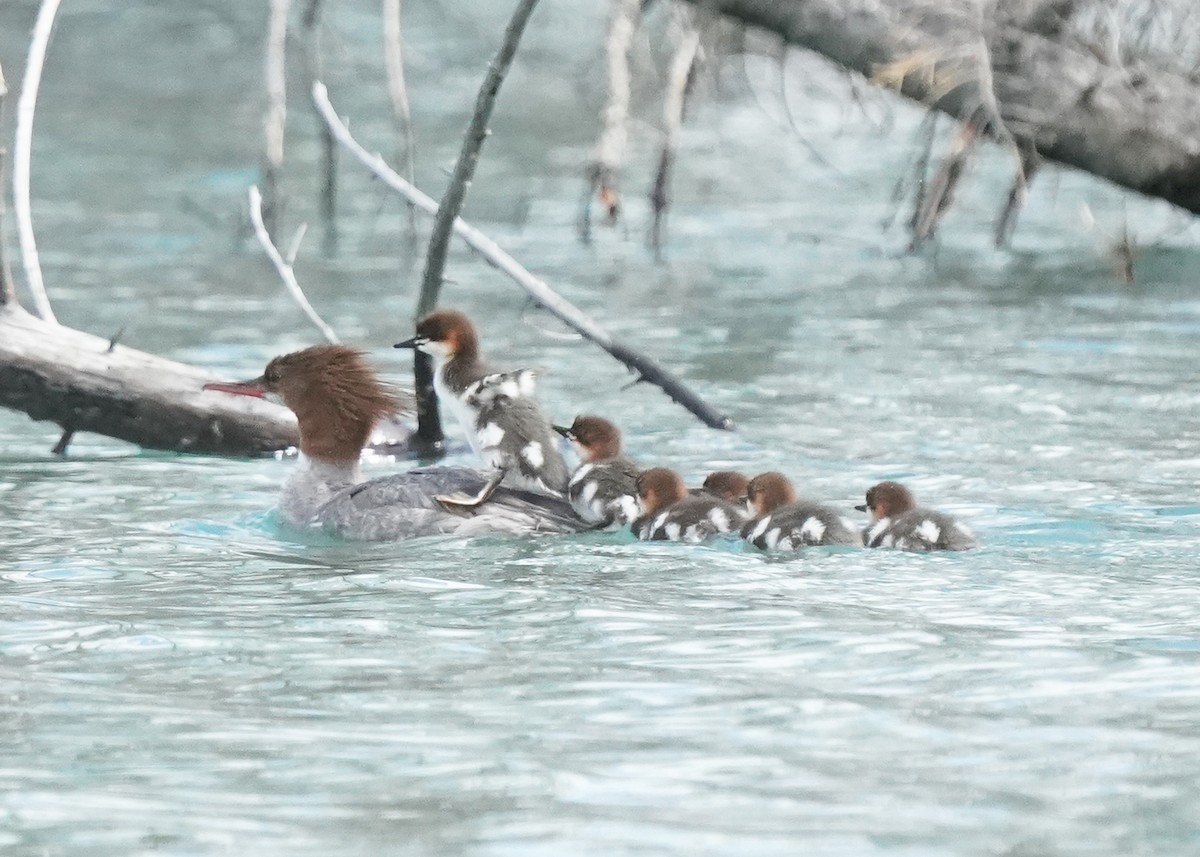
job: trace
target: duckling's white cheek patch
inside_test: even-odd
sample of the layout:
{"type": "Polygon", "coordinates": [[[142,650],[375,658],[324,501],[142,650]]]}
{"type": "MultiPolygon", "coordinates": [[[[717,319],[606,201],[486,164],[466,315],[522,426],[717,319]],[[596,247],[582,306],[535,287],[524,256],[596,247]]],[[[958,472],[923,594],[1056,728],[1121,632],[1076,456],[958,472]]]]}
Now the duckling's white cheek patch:
{"type": "Polygon", "coordinates": [[[541,443],[536,441],[532,441],[523,448],[521,452],[522,457],[534,468],[539,468],[543,465],[545,461],[541,443]]]}
{"type": "Polygon", "coordinates": [[[427,354],[434,357],[444,359],[449,357],[452,352],[448,342],[428,340],[417,345],[418,349],[427,354]]]}

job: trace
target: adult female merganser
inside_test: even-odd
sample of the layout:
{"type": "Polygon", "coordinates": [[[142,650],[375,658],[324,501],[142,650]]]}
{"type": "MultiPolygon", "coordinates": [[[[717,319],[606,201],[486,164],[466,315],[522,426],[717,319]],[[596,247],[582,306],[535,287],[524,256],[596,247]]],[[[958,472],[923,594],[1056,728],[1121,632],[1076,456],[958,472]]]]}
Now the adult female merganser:
{"type": "Polygon", "coordinates": [[[855,507],[860,511],[869,511],[873,521],[863,532],[863,542],[868,547],[891,547],[908,551],[963,550],[976,548],[978,544],[972,532],[964,525],[946,514],[917,507],[914,496],[905,486],[893,481],[887,481],[876,484],[866,492],[866,504],[855,507]]]}
{"type": "Polygon", "coordinates": [[[762,549],[797,549],[805,546],[824,545],[851,545],[861,547],[863,542],[860,534],[834,510],[810,501],[798,501],[794,488],[788,479],[780,472],[767,472],[750,479],[747,489],[747,502],[753,518],[742,527],[741,534],[745,540],[762,549]]]}
{"type": "Polygon", "coordinates": [[[710,472],[699,489],[692,489],[691,494],[708,494],[736,505],[744,504],[749,479],[741,472],[725,470],[710,472]]]}
{"type": "Polygon", "coordinates": [[[710,495],[690,495],[681,477],[675,471],[662,467],[645,470],[639,475],[636,482],[642,515],[630,525],[634,533],[640,540],[667,540],[697,543],[712,535],[729,532],[741,526],[745,516],[739,508],[725,501],[710,495]]]}
{"type": "Polygon", "coordinates": [[[359,463],[361,452],[377,420],[395,411],[400,396],[381,382],[359,351],[342,345],[319,345],[272,359],[261,376],[245,382],[205,384],[206,389],[279,400],[296,414],[300,436],[300,462],[283,486],[279,507],[280,518],[295,527],[317,526],[348,539],[383,540],[442,533],[465,535],[488,533],[579,532],[587,527],[562,500],[525,491],[498,488],[487,505],[458,514],[445,510],[436,496],[456,492],[478,492],[488,482],[481,473],[466,467],[434,467],[363,481],[359,463]]]}
{"type": "Polygon", "coordinates": [[[630,524],[638,514],[636,481],[639,469],[631,459],[622,454],[620,430],[611,422],[599,416],[581,415],[576,417],[570,427],[553,426],[554,430],[571,442],[582,462],[570,477],[567,490],[567,496],[576,512],[584,519],[602,526],[630,524]]]}
{"type": "Polygon", "coordinates": [[[533,397],[534,373],[528,370],[498,373],[488,368],[481,358],[478,335],[470,319],[461,311],[445,309],[432,312],[417,323],[416,335],[394,347],[417,349],[430,355],[434,364],[434,387],[440,401],[455,414],[474,450],[496,470],[476,495],[461,493],[439,497],[446,506],[473,507],[484,503],[505,478],[515,486],[561,495],[566,491],[570,473],[553,437],[550,424],[533,397]]]}

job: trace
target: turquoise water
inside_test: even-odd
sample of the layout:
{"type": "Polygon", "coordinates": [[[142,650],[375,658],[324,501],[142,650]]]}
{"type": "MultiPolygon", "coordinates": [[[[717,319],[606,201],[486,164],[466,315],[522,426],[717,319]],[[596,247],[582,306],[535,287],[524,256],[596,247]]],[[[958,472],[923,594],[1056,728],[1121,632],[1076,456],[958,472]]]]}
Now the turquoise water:
{"type": "MultiPolygon", "coordinates": [[[[497,273],[460,252],[452,256],[445,302],[472,310],[498,363],[544,367],[543,402],[557,418],[588,410],[616,418],[638,460],[677,467],[692,481],[714,468],[783,469],[808,493],[848,510],[874,481],[896,477],[974,526],[985,546],[971,554],[935,556],[817,550],[769,558],[728,542],[703,547],[641,546],[625,535],[353,545],[280,529],[270,511],[291,460],[234,461],[146,453],[101,437],[78,437],[65,460],[50,455],[55,428],[0,412],[0,854],[10,855],[411,855],[1200,855],[1200,614],[1195,557],[1200,549],[1197,246],[1187,220],[1069,172],[1040,175],[1009,253],[987,243],[1011,165],[994,151],[972,169],[935,249],[906,258],[900,230],[882,230],[892,185],[911,155],[918,116],[878,95],[847,109],[845,82],[796,56],[784,72],[792,108],[831,167],[822,166],[782,123],[777,62],[728,58],[706,79],[684,135],[665,259],[656,263],[644,240],[657,108],[649,83],[638,89],[625,225],[581,246],[573,229],[599,94],[601,13],[578,1],[539,9],[469,199],[467,216],[616,333],[652,353],[738,422],[737,434],[712,432],[588,345],[568,338],[497,273]],[[1127,221],[1142,245],[1132,286],[1115,276],[1103,236],[1083,224],[1082,203],[1112,235],[1127,221]]],[[[257,372],[270,356],[317,340],[254,247],[237,235],[237,213],[257,167],[260,10],[247,4],[117,4],[67,4],[51,50],[37,126],[35,217],[50,294],[62,322],[234,376],[257,372]]],[[[388,347],[407,330],[421,264],[398,239],[403,209],[344,159],[340,251],[320,257],[312,166],[316,150],[298,79],[290,115],[288,224],[313,223],[296,268],[311,300],[343,337],[365,345],[387,373],[404,378],[407,358],[388,347]]],[[[471,12],[414,7],[406,30],[422,184],[437,195],[506,3],[471,12]]],[[[334,101],[373,148],[391,151],[372,4],[345,3],[332,15],[326,41],[334,101]]],[[[0,61],[15,84],[34,3],[0,4],[0,61]]],[[[407,465],[368,460],[370,476],[407,465]]]]}

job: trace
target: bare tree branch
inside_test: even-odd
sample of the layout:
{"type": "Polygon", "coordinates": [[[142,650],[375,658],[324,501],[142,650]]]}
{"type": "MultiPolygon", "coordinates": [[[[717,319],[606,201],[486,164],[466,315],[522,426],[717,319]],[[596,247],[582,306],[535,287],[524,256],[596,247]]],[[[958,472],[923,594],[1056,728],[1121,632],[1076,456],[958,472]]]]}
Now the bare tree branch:
{"type": "Polygon", "coordinates": [[[33,31],[24,80],[18,101],[14,148],[13,177],[14,212],[18,233],[18,239],[28,286],[38,315],[47,322],[57,323],[45,288],[33,230],[30,193],[32,130],[38,92],[47,48],[60,0],[43,0],[33,31]]]}
{"type": "MultiPolygon", "coordinates": [[[[415,147],[410,108],[405,79],[403,55],[401,0],[383,0],[384,38],[384,53],[389,95],[392,107],[393,115],[402,144],[398,151],[398,162],[404,164],[404,175],[411,182],[415,180],[415,147]]],[[[410,202],[408,207],[410,235],[416,236],[416,211],[410,202]]]]}
{"type": "MultiPolygon", "coordinates": [[[[264,224],[262,213],[262,196],[257,186],[252,186],[249,190],[249,212],[256,236],[290,294],[308,318],[318,329],[329,343],[338,343],[339,339],[334,331],[318,314],[307,299],[295,276],[291,260],[285,260],[273,242],[264,224]]],[[[298,243],[289,255],[294,258],[298,243]]]]}
{"type": "MultiPolygon", "coordinates": [[[[336,147],[328,128],[317,113],[315,117],[321,142],[321,172],[320,209],[324,230],[323,247],[326,253],[332,253],[337,244],[336,204],[337,200],[336,189],[336,147]]],[[[309,85],[323,78],[323,62],[321,40],[321,22],[322,0],[308,0],[302,18],[304,37],[304,63],[309,85]]]]}
{"type": "Polygon", "coordinates": [[[610,224],[614,223],[619,215],[620,203],[617,181],[627,143],[631,77],[629,67],[629,55],[635,31],[640,17],[639,0],[611,0],[610,25],[606,42],[607,98],[602,114],[602,129],[587,171],[588,184],[580,217],[580,236],[585,241],[590,240],[592,199],[597,196],[610,224]]]}
{"type": "MultiPolygon", "coordinates": [[[[595,321],[558,294],[480,231],[459,218],[453,224],[454,232],[474,251],[513,280],[538,303],[570,327],[598,345],[638,374],[639,378],[662,388],[670,397],[711,427],[732,430],[734,422],[701,400],[680,381],[650,358],[616,340],[595,321]]],[[[404,196],[429,215],[435,214],[439,208],[437,203],[390,168],[380,155],[370,153],[355,140],[329,101],[326,88],[319,83],[313,86],[313,97],[339,143],[386,185],[404,196]]]]}
{"type": "Polygon", "coordinates": [[[679,35],[667,78],[663,99],[663,118],[665,135],[655,179],[650,196],[654,215],[651,236],[651,245],[657,250],[661,249],[663,241],[663,225],[668,202],[669,176],[680,141],[687,89],[698,54],[700,43],[700,31],[689,19],[682,22],[683,31],[679,35]]]}
{"type": "MultiPolygon", "coordinates": [[[[6,164],[7,149],[0,142],[0,308],[9,303],[16,301],[13,279],[7,252],[7,233],[5,225],[5,219],[7,208],[7,192],[8,186],[6,164]]],[[[8,92],[2,66],[0,66],[0,140],[6,139],[5,130],[5,98],[8,92]]]]}
{"type": "Polygon", "coordinates": [[[269,233],[274,234],[278,224],[281,206],[280,175],[283,161],[286,119],[286,54],[287,20],[291,0],[271,0],[269,22],[264,61],[264,74],[267,102],[264,118],[264,143],[262,185],[264,189],[264,221],[269,233]]]}

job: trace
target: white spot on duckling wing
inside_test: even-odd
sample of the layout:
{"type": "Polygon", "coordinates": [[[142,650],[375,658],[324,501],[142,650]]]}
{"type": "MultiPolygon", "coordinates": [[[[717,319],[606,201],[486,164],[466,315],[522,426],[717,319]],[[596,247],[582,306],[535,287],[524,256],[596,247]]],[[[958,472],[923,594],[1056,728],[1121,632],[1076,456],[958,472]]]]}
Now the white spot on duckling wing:
{"type": "Polygon", "coordinates": [[[579,496],[583,503],[589,503],[595,498],[599,489],[599,484],[596,480],[584,484],[579,496]]]}
{"type": "Polygon", "coordinates": [[[805,544],[819,544],[826,530],[826,524],[818,518],[814,516],[806,519],[799,529],[799,534],[801,542],[805,544]]]}
{"type": "Polygon", "coordinates": [[[756,525],[750,533],[747,539],[752,542],[756,540],[763,535],[769,527],[771,522],[771,516],[769,515],[762,518],[756,525]]]}
{"type": "Polygon", "coordinates": [[[493,449],[499,446],[505,435],[505,430],[496,423],[489,422],[478,430],[477,436],[481,449],[493,449]]]}
{"type": "Polygon", "coordinates": [[[665,526],[665,533],[668,539],[675,541],[679,541],[681,537],[682,533],[681,525],[677,522],[672,521],[665,526]]]}
{"type": "Polygon", "coordinates": [[[915,535],[932,545],[936,544],[941,535],[941,529],[934,520],[926,519],[918,526],[913,530],[915,535]]]}
{"type": "Polygon", "coordinates": [[[885,517],[878,520],[867,530],[865,540],[868,546],[876,546],[877,541],[887,529],[891,522],[890,518],[885,517]]]}
{"type": "Polygon", "coordinates": [[[633,520],[640,514],[636,498],[630,495],[623,495],[608,505],[610,509],[615,509],[615,517],[621,523],[626,523],[633,520]]]}
{"type": "Polygon", "coordinates": [[[765,536],[765,542],[768,549],[774,549],[779,542],[782,533],[782,529],[778,527],[768,530],[765,536]]]}
{"type": "Polygon", "coordinates": [[[571,477],[569,484],[570,486],[574,486],[582,480],[594,469],[594,463],[587,463],[580,466],[571,477]]]}
{"type": "Polygon", "coordinates": [[[709,512],[707,517],[718,531],[723,533],[729,531],[731,524],[729,517],[725,511],[719,507],[713,507],[709,512]]]}
{"type": "Polygon", "coordinates": [[[537,441],[530,441],[521,451],[521,456],[535,469],[540,468],[545,463],[545,459],[541,443],[537,441]]]}

